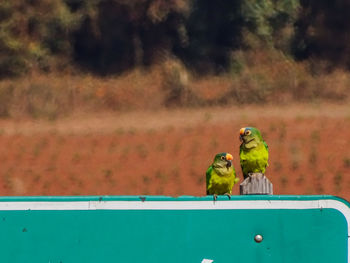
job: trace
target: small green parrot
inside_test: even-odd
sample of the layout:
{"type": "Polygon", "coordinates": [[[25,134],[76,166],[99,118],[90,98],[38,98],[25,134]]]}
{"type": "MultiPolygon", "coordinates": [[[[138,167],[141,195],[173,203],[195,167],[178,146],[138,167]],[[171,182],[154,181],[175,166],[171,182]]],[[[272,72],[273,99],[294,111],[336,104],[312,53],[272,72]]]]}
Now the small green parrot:
{"type": "Polygon", "coordinates": [[[227,153],[220,153],[215,156],[213,163],[212,163],[207,170],[206,175],[206,195],[214,195],[214,201],[217,195],[226,195],[230,196],[232,192],[232,187],[240,180],[236,175],[235,170],[232,164],[233,158],[231,154],[227,153]]]}
{"type": "Polygon", "coordinates": [[[240,146],[240,162],[244,178],[244,179],[248,177],[248,173],[265,173],[266,169],[268,165],[268,146],[263,139],[261,134],[259,130],[253,127],[246,127],[240,129],[240,139],[242,143],[240,146]]]}

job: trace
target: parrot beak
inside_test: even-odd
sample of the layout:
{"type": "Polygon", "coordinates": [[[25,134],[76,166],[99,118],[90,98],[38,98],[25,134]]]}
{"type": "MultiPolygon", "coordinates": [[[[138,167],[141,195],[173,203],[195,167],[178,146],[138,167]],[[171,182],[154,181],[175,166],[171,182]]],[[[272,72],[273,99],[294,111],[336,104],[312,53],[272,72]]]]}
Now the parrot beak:
{"type": "Polygon", "coordinates": [[[231,154],[227,153],[226,156],[226,163],[227,161],[226,167],[227,169],[231,167],[232,165],[233,156],[231,154]]]}
{"type": "Polygon", "coordinates": [[[240,130],[240,134],[239,139],[242,143],[243,141],[243,137],[245,130],[245,128],[241,128],[240,130]]]}

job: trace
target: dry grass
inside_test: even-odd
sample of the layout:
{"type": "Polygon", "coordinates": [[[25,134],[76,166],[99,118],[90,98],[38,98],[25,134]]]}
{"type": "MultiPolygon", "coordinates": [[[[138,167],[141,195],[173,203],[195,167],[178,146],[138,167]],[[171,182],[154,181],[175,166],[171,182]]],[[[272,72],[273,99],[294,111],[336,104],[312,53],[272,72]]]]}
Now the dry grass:
{"type": "Polygon", "coordinates": [[[14,118],[19,119],[28,118],[53,120],[82,112],[89,113],[111,111],[116,112],[142,110],[157,110],[171,107],[184,108],[254,104],[265,104],[280,105],[293,102],[311,102],[330,101],[341,103],[349,101],[350,87],[350,73],[340,70],[325,74],[312,73],[311,66],[305,63],[297,63],[282,54],[276,52],[247,52],[238,57],[241,65],[239,72],[234,71],[217,76],[198,77],[191,73],[179,60],[172,58],[167,58],[161,63],[147,70],[137,69],[118,76],[100,77],[84,74],[79,75],[33,74],[18,79],[4,80],[0,81],[0,117],[14,118]]]}

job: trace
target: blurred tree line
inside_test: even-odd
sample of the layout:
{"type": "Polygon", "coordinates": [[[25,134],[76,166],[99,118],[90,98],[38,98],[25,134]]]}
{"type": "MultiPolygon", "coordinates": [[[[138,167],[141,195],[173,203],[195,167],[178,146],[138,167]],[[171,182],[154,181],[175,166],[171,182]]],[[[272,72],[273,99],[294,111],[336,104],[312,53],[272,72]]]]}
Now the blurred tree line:
{"type": "Polygon", "coordinates": [[[296,59],[320,59],[331,62],[328,65],[349,67],[348,50],[350,46],[348,28],[349,20],[346,14],[350,3],[344,0],[331,1],[303,0],[174,0],[1,0],[0,5],[0,77],[17,76],[34,69],[46,72],[71,68],[85,69],[98,74],[118,73],[136,67],[146,67],[155,63],[164,56],[175,56],[187,66],[199,73],[218,73],[230,70],[239,71],[241,66],[239,56],[236,51],[276,49],[296,59]]]}

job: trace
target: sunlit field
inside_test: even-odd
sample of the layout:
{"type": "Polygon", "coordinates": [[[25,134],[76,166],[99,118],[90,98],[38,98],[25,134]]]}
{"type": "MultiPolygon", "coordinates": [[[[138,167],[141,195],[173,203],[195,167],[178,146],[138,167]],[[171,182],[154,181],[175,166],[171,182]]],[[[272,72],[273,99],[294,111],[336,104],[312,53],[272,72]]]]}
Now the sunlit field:
{"type": "MultiPolygon", "coordinates": [[[[275,194],[331,194],[350,199],[350,119],[350,109],[346,106],[322,105],[297,105],[277,108],[270,106],[249,106],[239,107],[139,112],[82,116],[74,116],[56,121],[24,121],[4,120],[0,121],[0,142],[2,146],[0,152],[0,190],[3,195],[168,195],[173,196],[188,195],[205,196],[205,172],[217,152],[230,152],[234,157],[234,165],[242,183],[242,173],[239,164],[239,128],[247,126],[254,126],[259,128],[268,144],[270,152],[269,165],[266,174],[273,184],[275,194]]],[[[239,195],[239,188],[236,184],[233,193],[239,195]]]]}

